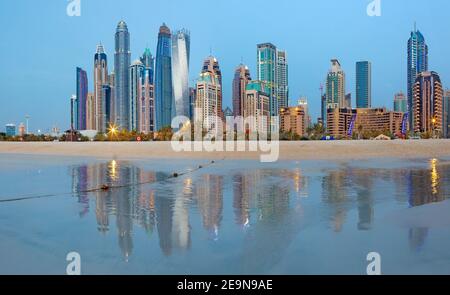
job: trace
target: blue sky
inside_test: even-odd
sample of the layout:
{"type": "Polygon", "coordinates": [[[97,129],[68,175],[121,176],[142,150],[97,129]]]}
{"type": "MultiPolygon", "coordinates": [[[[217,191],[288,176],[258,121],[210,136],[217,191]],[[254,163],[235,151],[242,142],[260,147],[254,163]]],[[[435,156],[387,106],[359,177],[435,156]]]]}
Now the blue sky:
{"type": "Polygon", "coordinates": [[[370,0],[324,0],[304,1],[282,0],[273,1],[263,0],[194,0],[190,1],[182,0],[81,0],[81,17],[69,17],[66,13],[67,0],[0,0],[0,25],[3,30],[0,45],[0,131],[6,123],[20,124],[26,114],[31,115],[30,131],[40,130],[46,131],[55,124],[62,129],[69,127],[69,98],[75,91],[75,67],[80,66],[88,71],[92,91],[93,54],[99,41],[104,44],[109,60],[109,70],[113,70],[114,33],[118,21],[123,19],[127,22],[131,35],[131,47],[133,60],[143,53],[147,45],[155,52],[159,26],[164,22],[173,30],[183,28],[191,30],[191,64],[190,73],[192,84],[200,71],[203,59],[212,52],[219,60],[223,72],[224,106],[231,106],[231,85],[234,69],[242,60],[250,67],[252,77],[256,79],[256,43],[271,42],[288,52],[290,93],[291,103],[295,103],[300,95],[307,96],[313,117],[318,117],[320,110],[320,84],[324,82],[332,58],[339,58],[347,76],[347,92],[355,93],[355,62],[361,60],[371,60],[373,69],[373,106],[385,106],[391,109],[394,94],[400,90],[406,92],[406,45],[415,20],[419,29],[423,33],[430,48],[430,69],[439,72],[445,87],[450,85],[450,27],[448,22],[449,0],[381,0],[382,17],[368,17],[365,10],[370,0]]]}

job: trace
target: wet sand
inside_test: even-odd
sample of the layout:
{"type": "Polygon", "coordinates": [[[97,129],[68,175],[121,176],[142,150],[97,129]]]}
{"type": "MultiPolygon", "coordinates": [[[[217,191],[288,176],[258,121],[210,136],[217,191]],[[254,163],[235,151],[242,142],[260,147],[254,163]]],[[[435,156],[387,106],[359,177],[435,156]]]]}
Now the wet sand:
{"type": "MultiPolygon", "coordinates": [[[[145,159],[153,159],[157,158],[172,159],[259,159],[262,154],[266,155],[270,152],[249,152],[247,146],[247,151],[243,152],[230,151],[216,152],[174,152],[170,142],[103,142],[63,143],[58,142],[36,143],[0,142],[0,154],[13,154],[55,156],[81,156],[101,158],[130,159],[136,158],[145,159]]],[[[392,141],[336,141],[332,142],[318,141],[280,142],[279,147],[279,160],[324,160],[328,159],[343,160],[389,158],[433,158],[450,157],[450,140],[396,140],[392,141]]]]}

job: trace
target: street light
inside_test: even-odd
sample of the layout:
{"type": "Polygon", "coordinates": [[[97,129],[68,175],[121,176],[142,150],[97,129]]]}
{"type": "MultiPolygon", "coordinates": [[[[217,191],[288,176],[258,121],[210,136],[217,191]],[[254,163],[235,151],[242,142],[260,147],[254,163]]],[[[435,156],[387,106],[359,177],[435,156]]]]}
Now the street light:
{"type": "Polygon", "coordinates": [[[435,133],[436,127],[436,123],[437,121],[435,117],[433,117],[432,120],[432,126],[433,138],[436,138],[436,133],[435,135],[436,131],[435,133]]]}

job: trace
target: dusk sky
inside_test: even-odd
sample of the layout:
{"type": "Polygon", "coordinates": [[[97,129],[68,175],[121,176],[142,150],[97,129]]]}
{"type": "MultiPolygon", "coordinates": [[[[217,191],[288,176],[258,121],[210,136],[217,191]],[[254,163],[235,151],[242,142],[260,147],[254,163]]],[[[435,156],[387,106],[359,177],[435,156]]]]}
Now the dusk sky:
{"type": "Polygon", "coordinates": [[[351,92],[355,106],[355,61],[368,60],[372,62],[373,90],[372,105],[392,108],[394,93],[401,91],[406,92],[406,81],[407,41],[416,20],[418,28],[423,34],[429,47],[429,69],[439,73],[445,88],[450,87],[450,28],[448,18],[450,0],[381,0],[382,16],[370,18],[365,11],[370,0],[324,0],[304,1],[282,0],[273,1],[239,0],[163,0],[81,0],[81,17],[70,17],[66,14],[67,0],[0,0],[0,24],[3,31],[0,46],[0,131],[4,131],[4,124],[24,122],[25,114],[31,115],[30,131],[35,132],[39,129],[46,133],[54,125],[64,130],[70,125],[70,96],[75,93],[75,68],[79,66],[88,71],[89,79],[89,91],[92,91],[93,61],[97,43],[102,42],[108,55],[109,71],[113,71],[114,59],[114,35],[117,24],[121,19],[126,20],[131,36],[132,60],[138,59],[147,45],[155,56],[158,28],[164,21],[173,31],[184,27],[191,32],[191,53],[190,74],[192,87],[201,69],[203,59],[212,52],[219,60],[223,76],[224,106],[231,106],[231,92],[234,69],[242,61],[250,67],[252,78],[256,79],[256,43],[271,42],[288,53],[290,97],[291,104],[295,104],[300,96],[307,96],[314,122],[320,111],[320,84],[324,82],[332,58],[339,58],[346,75],[346,91],[351,92]]]}

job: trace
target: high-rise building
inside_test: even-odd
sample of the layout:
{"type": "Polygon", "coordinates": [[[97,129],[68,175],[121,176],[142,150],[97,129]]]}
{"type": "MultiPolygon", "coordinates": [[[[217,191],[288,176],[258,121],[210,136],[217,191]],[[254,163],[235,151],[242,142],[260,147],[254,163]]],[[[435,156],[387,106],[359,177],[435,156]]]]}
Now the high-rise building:
{"type": "Polygon", "coordinates": [[[155,129],[158,131],[165,127],[171,126],[172,119],[175,115],[175,105],[173,93],[172,72],[172,58],[171,31],[164,23],[160,28],[158,36],[158,40],[156,58],[155,85],[155,100],[156,122],[155,129]]]}
{"type": "Polygon", "coordinates": [[[222,121],[222,91],[220,81],[219,71],[208,69],[203,69],[197,82],[196,86],[195,113],[195,121],[197,124],[201,124],[202,128],[213,132],[219,132],[219,125],[222,121]]]}
{"type": "Polygon", "coordinates": [[[407,113],[408,111],[408,103],[407,98],[404,93],[400,92],[396,94],[394,98],[394,111],[397,112],[407,113]]]}
{"type": "Polygon", "coordinates": [[[114,69],[115,75],[115,87],[114,91],[115,101],[114,105],[115,115],[115,124],[121,129],[129,129],[129,120],[128,116],[129,112],[129,69],[131,61],[130,42],[130,36],[127,25],[124,21],[120,21],[117,27],[115,37],[115,65],[114,69]]]}
{"type": "Polygon", "coordinates": [[[243,106],[243,117],[248,120],[250,116],[255,120],[248,122],[248,126],[251,132],[268,134],[270,132],[269,128],[270,124],[271,109],[270,108],[270,88],[267,88],[264,82],[255,80],[247,84],[245,93],[246,97],[243,106]]]}
{"type": "Polygon", "coordinates": [[[270,108],[272,116],[278,116],[279,104],[278,98],[277,67],[278,62],[277,59],[277,50],[276,46],[270,43],[257,44],[257,80],[263,82],[268,90],[270,97],[270,108]]]}
{"type": "Polygon", "coordinates": [[[361,61],[356,63],[356,108],[371,108],[372,92],[372,67],[370,61],[361,61]]]}
{"type": "Polygon", "coordinates": [[[89,92],[87,96],[86,109],[86,130],[95,130],[95,124],[96,120],[95,111],[95,98],[94,93],[90,92],[89,92]]]}
{"type": "Polygon", "coordinates": [[[326,83],[326,109],[345,108],[345,74],[341,67],[340,62],[336,59],[331,59],[331,68],[328,73],[326,83]]]}
{"type": "Polygon", "coordinates": [[[446,90],[444,96],[444,102],[443,125],[444,125],[443,128],[444,132],[443,133],[444,137],[449,138],[450,138],[450,90],[446,90]]]}
{"type": "Polygon", "coordinates": [[[327,98],[326,94],[322,94],[321,97],[321,122],[323,126],[326,126],[327,112],[327,98]]]}
{"type": "Polygon", "coordinates": [[[172,35],[172,74],[173,92],[175,103],[175,112],[177,116],[184,116],[188,118],[191,118],[189,100],[189,73],[190,51],[190,33],[186,30],[180,30],[172,35]]]}
{"type": "Polygon", "coordinates": [[[422,72],[428,71],[428,47],[425,41],[425,39],[421,32],[416,29],[416,26],[409,37],[407,48],[407,76],[407,86],[408,108],[409,115],[410,121],[410,126],[413,126],[413,91],[414,85],[416,81],[417,76],[422,72]]]}
{"type": "Polygon", "coordinates": [[[412,112],[413,116],[413,121],[412,130],[416,133],[420,133],[429,132],[437,135],[442,132],[443,112],[443,87],[439,75],[435,72],[421,72],[418,76],[414,85],[413,92],[412,112]]]}
{"type": "Polygon", "coordinates": [[[140,100],[138,105],[139,115],[139,124],[138,129],[139,131],[147,134],[155,131],[155,111],[154,88],[154,59],[148,47],[141,58],[141,62],[143,63],[144,67],[143,81],[141,87],[142,88],[140,100]]]}
{"type": "Polygon", "coordinates": [[[130,85],[129,92],[130,90],[129,97],[129,105],[128,107],[129,111],[128,118],[129,120],[128,125],[130,130],[138,131],[139,119],[140,111],[138,111],[139,106],[142,95],[142,85],[144,81],[144,66],[140,60],[136,60],[131,64],[129,71],[129,77],[130,85]]]}
{"type": "Polygon", "coordinates": [[[245,97],[246,86],[251,80],[250,72],[248,67],[242,64],[240,64],[235,71],[233,82],[233,112],[234,116],[242,116],[243,114],[242,107],[244,103],[245,97]]]}
{"type": "Polygon", "coordinates": [[[78,124],[74,127],[78,130],[87,130],[87,110],[88,88],[88,80],[86,71],[78,67],[77,66],[76,73],[76,81],[77,111],[77,117],[76,124],[78,124]]]}
{"type": "Polygon", "coordinates": [[[105,132],[107,127],[106,124],[107,119],[105,109],[105,98],[102,96],[103,92],[103,86],[109,83],[108,79],[108,75],[107,56],[104,50],[104,46],[100,44],[97,47],[96,53],[94,57],[94,98],[95,96],[94,104],[95,124],[93,129],[103,133],[105,132]]]}
{"type": "Polygon", "coordinates": [[[16,125],[14,124],[6,124],[5,129],[6,136],[12,137],[16,136],[16,125]]]}
{"type": "Polygon", "coordinates": [[[276,75],[276,79],[278,88],[277,93],[279,109],[280,108],[288,107],[289,103],[289,98],[288,75],[288,66],[287,55],[286,51],[277,50],[277,56],[276,75]]]}

